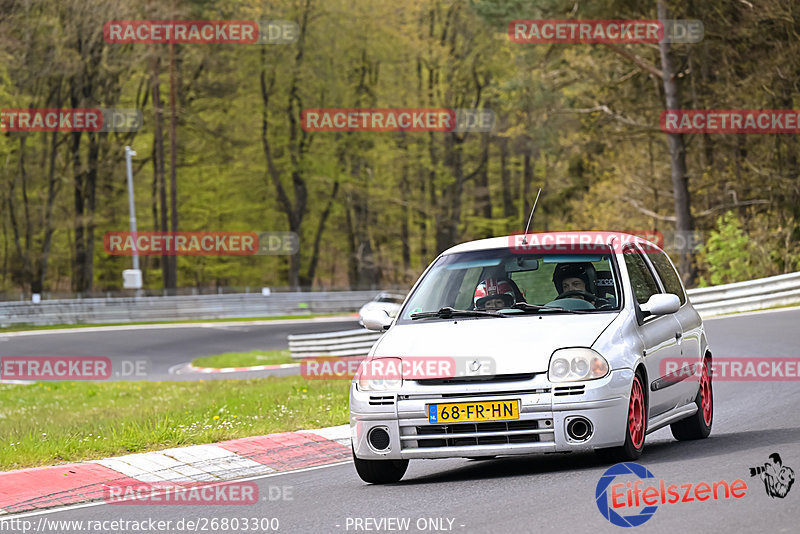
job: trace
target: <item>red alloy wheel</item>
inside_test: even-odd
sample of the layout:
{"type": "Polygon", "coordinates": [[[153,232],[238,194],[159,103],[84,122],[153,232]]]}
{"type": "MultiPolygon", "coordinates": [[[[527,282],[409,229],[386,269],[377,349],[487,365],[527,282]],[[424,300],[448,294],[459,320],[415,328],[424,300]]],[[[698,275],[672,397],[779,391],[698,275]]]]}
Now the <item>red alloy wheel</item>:
{"type": "Polygon", "coordinates": [[[703,369],[700,386],[701,398],[701,404],[704,421],[707,426],[710,426],[712,420],[713,410],[712,400],[711,383],[708,373],[708,368],[705,361],[703,364],[703,369]]]}
{"type": "Polygon", "coordinates": [[[633,446],[637,449],[641,448],[644,438],[644,397],[639,377],[635,375],[633,383],[629,405],[628,423],[629,421],[629,430],[633,446]]]}

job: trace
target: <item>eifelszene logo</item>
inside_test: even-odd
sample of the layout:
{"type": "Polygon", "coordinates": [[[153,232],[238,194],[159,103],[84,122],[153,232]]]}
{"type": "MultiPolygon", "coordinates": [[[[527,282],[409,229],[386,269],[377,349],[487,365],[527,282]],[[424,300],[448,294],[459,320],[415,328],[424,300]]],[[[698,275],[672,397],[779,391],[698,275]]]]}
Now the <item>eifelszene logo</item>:
{"type": "Polygon", "coordinates": [[[654,475],[642,465],[631,462],[625,462],[613,466],[606,470],[600,478],[596,487],[595,499],[600,513],[613,524],[622,527],[629,527],[641,525],[650,519],[657,509],[655,505],[644,507],[635,514],[621,515],[615,511],[614,500],[609,503],[607,488],[618,476],[633,475],[641,479],[654,479],[654,475]]]}
{"type": "Polygon", "coordinates": [[[630,462],[617,464],[607,469],[600,478],[596,487],[595,500],[601,514],[613,524],[622,527],[631,527],[638,526],[648,521],[654,514],[660,504],[690,503],[696,501],[740,499],[746,495],[747,485],[743,479],[737,479],[729,483],[724,480],[713,482],[692,482],[680,484],[669,484],[663,479],[656,479],[654,475],[642,465],[630,462]]]}
{"type": "Polygon", "coordinates": [[[780,456],[777,452],[769,455],[770,462],[767,462],[760,466],[750,468],[750,477],[759,476],[764,483],[766,492],[771,498],[784,498],[788,493],[795,480],[795,476],[794,472],[790,467],[782,465],[782,461],[780,456]]]}

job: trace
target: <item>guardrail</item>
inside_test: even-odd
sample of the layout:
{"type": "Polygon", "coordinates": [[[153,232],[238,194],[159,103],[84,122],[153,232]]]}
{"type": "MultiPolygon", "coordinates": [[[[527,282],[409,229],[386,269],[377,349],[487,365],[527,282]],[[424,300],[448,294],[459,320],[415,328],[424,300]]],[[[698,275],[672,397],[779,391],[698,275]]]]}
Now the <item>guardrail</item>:
{"type": "Polygon", "coordinates": [[[0,302],[0,327],[18,324],[28,324],[32,325],[121,323],[143,321],[175,321],[197,319],[241,318],[330,313],[354,312],[376,295],[379,291],[350,291],[346,292],[320,292],[274,293],[267,296],[257,293],[218,295],[197,295],[189,296],[73,299],[67,300],[44,300],[38,303],[24,302],[0,302]]]}
{"type": "Polygon", "coordinates": [[[687,293],[692,304],[702,317],[729,313],[751,311],[771,307],[796,304],[800,303],[800,272],[742,282],[688,290],[687,293]]]}
{"type": "MultiPolygon", "coordinates": [[[[121,323],[143,321],[174,321],[197,319],[241,318],[328,313],[354,312],[376,295],[379,291],[329,291],[313,292],[273,293],[267,296],[257,293],[155,297],[101,298],[53,300],[44,300],[38,303],[24,302],[0,302],[0,327],[21,324],[40,325],[121,323]]],[[[688,290],[689,298],[701,316],[756,310],[767,307],[800,304],[800,273],[791,273],[756,280],[688,290]]]]}
{"type": "Polygon", "coordinates": [[[293,358],[326,357],[365,356],[374,344],[383,333],[362,329],[356,329],[329,333],[315,334],[288,335],[290,353],[293,358]]]}

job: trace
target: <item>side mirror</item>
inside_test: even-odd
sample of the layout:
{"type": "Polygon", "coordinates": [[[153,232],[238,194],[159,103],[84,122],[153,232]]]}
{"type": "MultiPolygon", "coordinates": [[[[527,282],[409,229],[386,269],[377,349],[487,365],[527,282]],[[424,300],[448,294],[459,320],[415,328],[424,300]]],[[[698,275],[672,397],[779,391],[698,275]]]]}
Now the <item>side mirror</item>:
{"type": "Polygon", "coordinates": [[[656,316],[671,314],[677,312],[680,307],[680,300],[678,296],[673,294],[666,294],[661,293],[652,295],[646,303],[639,306],[645,316],[651,315],[656,316]]]}
{"type": "Polygon", "coordinates": [[[367,310],[362,316],[362,321],[365,328],[372,331],[383,331],[389,328],[392,323],[392,319],[385,310],[381,309],[367,310]]]}

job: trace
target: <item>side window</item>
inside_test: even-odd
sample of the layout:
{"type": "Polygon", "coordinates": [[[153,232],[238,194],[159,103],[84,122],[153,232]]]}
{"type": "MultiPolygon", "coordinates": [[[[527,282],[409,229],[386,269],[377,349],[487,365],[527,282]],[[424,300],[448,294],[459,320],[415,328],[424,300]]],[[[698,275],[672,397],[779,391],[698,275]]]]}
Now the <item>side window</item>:
{"type": "Polygon", "coordinates": [[[658,285],[649,270],[643,258],[639,252],[631,248],[627,248],[623,250],[623,256],[631,281],[633,291],[636,299],[639,304],[645,304],[651,296],[660,292],[658,285]]]}
{"type": "Polygon", "coordinates": [[[662,252],[650,254],[649,257],[654,266],[657,273],[664,285],[666,292],[677,295],[682,305],[686,302],[686,296],[678,275],[666,254],[662,252]]]}

